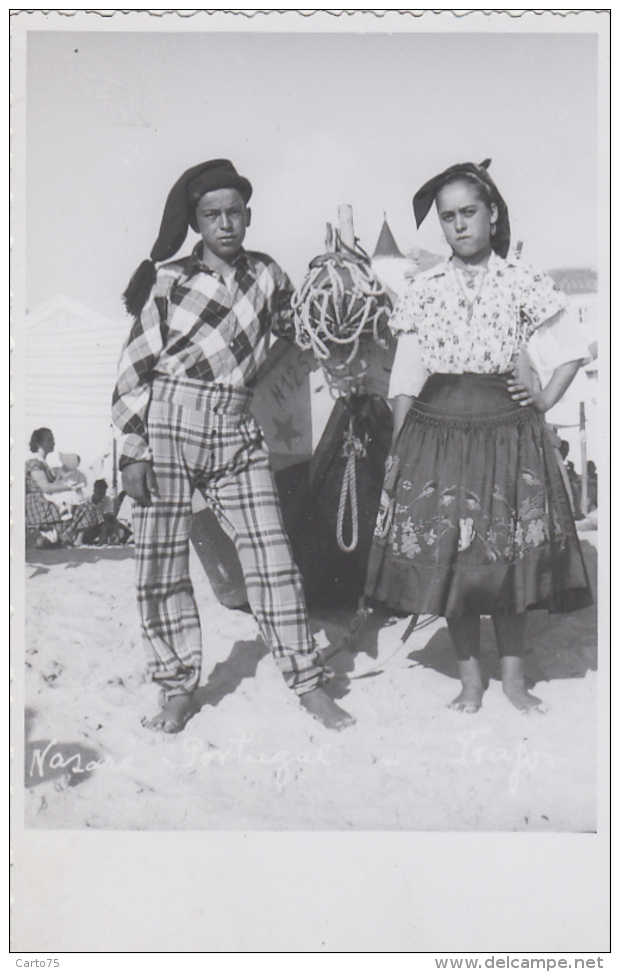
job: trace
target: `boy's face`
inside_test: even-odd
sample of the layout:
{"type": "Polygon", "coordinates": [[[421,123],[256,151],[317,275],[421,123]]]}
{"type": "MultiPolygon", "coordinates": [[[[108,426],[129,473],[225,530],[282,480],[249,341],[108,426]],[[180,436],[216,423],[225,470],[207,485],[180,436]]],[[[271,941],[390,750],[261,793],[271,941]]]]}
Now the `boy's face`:
{"type": "Polygon", "coordinates": [[[250,223],[250,212],[238,190],[234,189],[219,189],[204,194],[198,202],[196,209],[196,222],[206,248],[217,258],[229,263],[239,251],[245,238],[246,230],[250,223]]]}

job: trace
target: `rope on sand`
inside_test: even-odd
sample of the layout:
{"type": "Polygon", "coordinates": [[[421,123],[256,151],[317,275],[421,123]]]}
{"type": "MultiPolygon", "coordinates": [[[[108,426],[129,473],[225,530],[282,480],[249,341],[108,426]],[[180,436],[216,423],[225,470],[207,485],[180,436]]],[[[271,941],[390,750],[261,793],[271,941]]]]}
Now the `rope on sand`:
{"type": "Polygon", "coordinates": [[[383,670],[401,651],[404,647],[410,635],[415,631],[421,630],[429,626],[437,620],[439,616],[433,615],[428,617],[421,621],[416,620],[419,616],[413,615],[409,624],[396,647],[392,653],[370,668],[363,672],[349,676],[351,680],[361,679],[383,670]]]}
{"type": "MultiPolygon", "coordinates": [[[[338,645],[327,651],[321,653],[324,662],[344,651],[354,653],[353,643],[366,622],[373,613],[373,609],[363,597],[343,637],[338,645]]],[[[418,615],[412,615],[408,625],[401,637],[399,643],[393,652],[386,658],[365,672],[349,676],[351,680],[362,678],[368,675],[380,670],[402,650],[409,638],[414,631],[420,631],[436,622],[439,616],[435,615],[424,616],[420,621],[418,615]]]]}

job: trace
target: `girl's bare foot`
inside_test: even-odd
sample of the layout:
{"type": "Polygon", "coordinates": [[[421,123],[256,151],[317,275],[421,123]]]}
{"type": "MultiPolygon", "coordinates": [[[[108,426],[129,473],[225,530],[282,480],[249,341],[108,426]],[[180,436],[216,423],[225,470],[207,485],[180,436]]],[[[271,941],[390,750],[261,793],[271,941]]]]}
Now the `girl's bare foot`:
{"type": "Polygon", "coordinates": [[[516,708],[525,713],[535,712],[544,713],[549,710],[549,705],[537,697],[528,692],[525,686],[503,684],[503,689],[504,693],[508,699],[516,708]]]}
{"type": "Polygon", "coordinates": [[[193,714],[193,695],[185,693],[174,696],[163,703],[161,710],[157,715],[150,719],[143,717],[142,722],[143,727],[159,732],[172,733],[180,733],[193,714]]]}
{"type": "Polygon", "coordinates": [[[523,658],[515,656],[505,656],[501,659],[502,681],[503,691],[507,698],[516,708],[525,713],[534,712],[544,713],[548,711],[548,705],[528,691],[525,678],[523,658]]]}
{"type": "Polygon", "coordinates": [[[448,708],[466,714],[475,714],[481,707],[482,703],[483,691],[483,687],[464,686],[460,694],[448,704],[448,708]]]}
{"type": "Polygon", "coordinates": [[[315,718],[321,722],[327,728],[339,731],[355,723],[355,718],[337,705],[320,685],[311,691],[300,696],[299,700],[301,705],[315,718]]]}
{"type": "Polygon", "coordinates": [[[451,709],[466,714],[474,714],[481,708],[484,691],[484,684],[478,658],[472,656],[465,660],[458,660],[459,672],[462,684],[462,690],[458,696],[447,705],[451,709]]]}

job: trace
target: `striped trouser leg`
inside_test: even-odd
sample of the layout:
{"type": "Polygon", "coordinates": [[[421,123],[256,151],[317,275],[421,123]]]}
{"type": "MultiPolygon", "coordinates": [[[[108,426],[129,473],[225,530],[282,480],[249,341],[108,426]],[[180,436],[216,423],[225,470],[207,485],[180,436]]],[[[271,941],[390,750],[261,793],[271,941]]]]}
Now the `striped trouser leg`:
{"type": "Polygon", "coordinates": [[[153,454],[153,465],[159,492],[149,508],[134,504],[134,526],[137,597],[149,672],[166,697],[193,691],[198,685],[201,670],[202,646],[200,623],[189,572],[189,536],[191,525],[191,481],[183,456],[182,410],[165,403],[153,401],[149,413],[149,439],[153,454]]]}
{"type": "Polygon", "coordinates": [[[64,532],[67,537],[73,541],[77,538],[78,534],[90,527],[100,525],[104,520],[103,516],[97,506],[89,502],[87,502],[82,505],[78,505],[74,508],[71,521],[66,526],[64,532]]]}
{"type": "Polygon", "coordinates": [[[284,530],[277,493],[267,454],[262,448],[250,445],[248,462],[244,467],[199,485],[205,498],[235,542],[245,577],[249,603],[260,627],[261,633],[288,685],[300,696],[319,685],[323,669],[310,631],[300,573],[293,560],[289,542],[284,530]]]}

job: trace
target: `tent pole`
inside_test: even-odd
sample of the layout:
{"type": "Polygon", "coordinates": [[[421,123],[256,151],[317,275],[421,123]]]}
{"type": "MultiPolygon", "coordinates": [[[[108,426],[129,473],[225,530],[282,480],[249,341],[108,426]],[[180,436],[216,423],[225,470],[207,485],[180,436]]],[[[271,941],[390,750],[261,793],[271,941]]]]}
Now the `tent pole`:
{"type": "Polygon", "coordinates": [[[581,511],[584,516],[587,516],[588,510],[588,483],[587,460],[587,443],[585,413],[585,402],[579,402],[579,420],[582,470],[581,471],[581,511]]]}
{"type": "Polygon", "coordinates": [[[112,462],[113,466],[112,471],[112,484],[114,496],[117,496],[118,492],[117,487],[118,483],[117,468],[117,444],[115,436],[113,434],[112,447],[112,462]]]}

